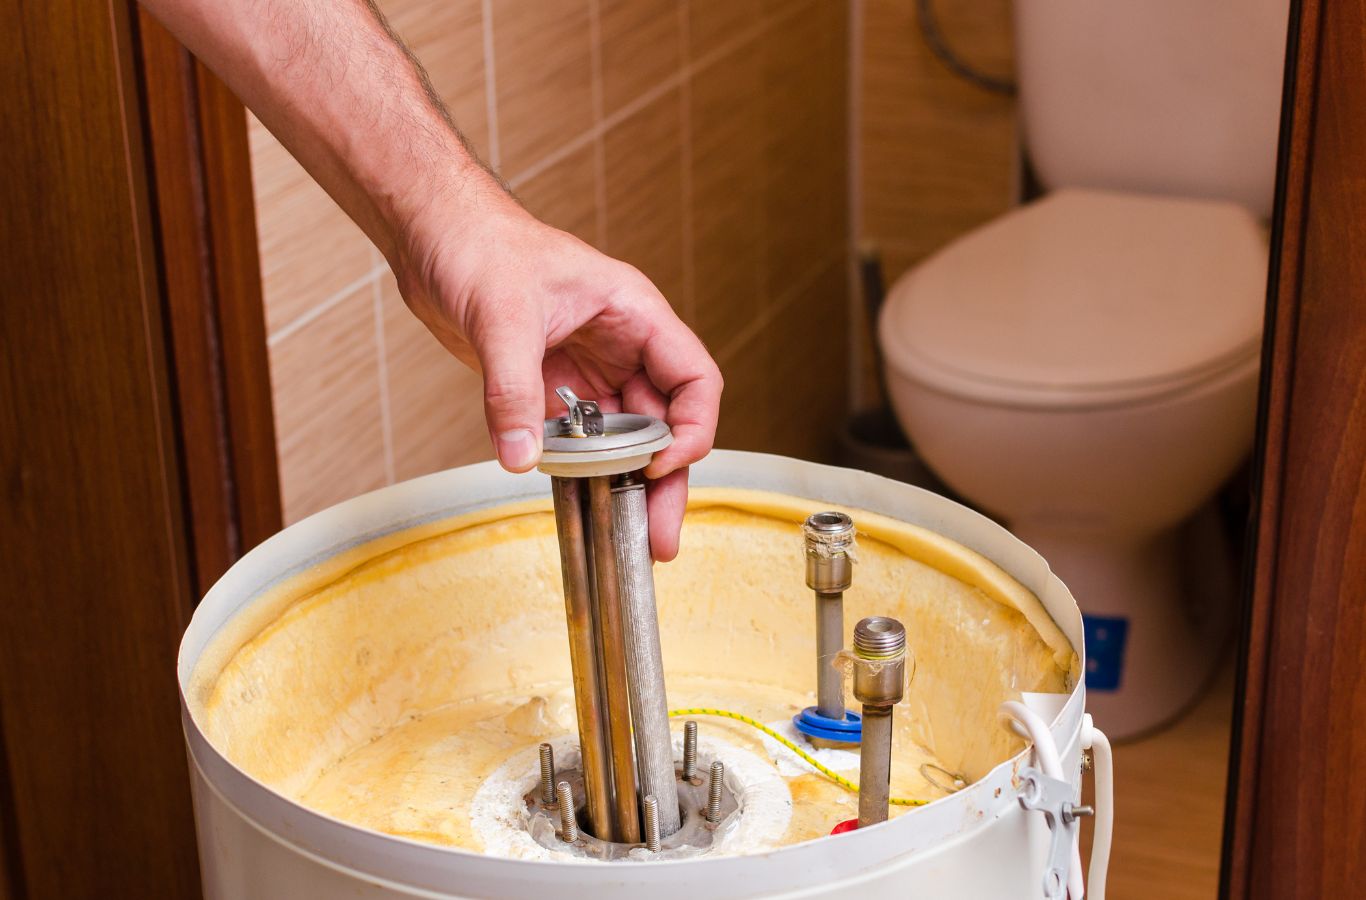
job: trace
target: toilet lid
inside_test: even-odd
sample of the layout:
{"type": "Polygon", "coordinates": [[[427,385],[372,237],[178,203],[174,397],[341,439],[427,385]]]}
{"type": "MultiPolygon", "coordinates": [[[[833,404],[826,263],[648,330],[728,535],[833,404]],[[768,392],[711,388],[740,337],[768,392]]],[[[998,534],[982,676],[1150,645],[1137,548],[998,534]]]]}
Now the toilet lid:
{"type": "Polygon", "coordinates": [[[889,365],[932,385],[971,393],[1034,394],[1091,403],[1151,394],[1231,368],[1257,355],[1264,312],[1267,250],[1262,228],[1250,213],[1233,203],[1066,189],[1011,212],[955,242],[904,275],[890,291],[880,325],[880,338],[889,365]]]}

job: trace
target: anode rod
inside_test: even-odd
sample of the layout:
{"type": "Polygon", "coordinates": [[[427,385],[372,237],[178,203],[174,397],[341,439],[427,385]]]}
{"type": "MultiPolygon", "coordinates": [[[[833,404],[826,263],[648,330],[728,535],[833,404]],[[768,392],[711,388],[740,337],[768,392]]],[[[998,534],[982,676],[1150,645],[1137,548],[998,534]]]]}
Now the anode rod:
{"type": "Polygon", "coordinates": [[[613,509],[610,476],[595,476],[588,479],[590,525],[600,644],[602,654],[606,713],[606,730],[612,769],[613,794],[612,802],[618,842],[640,843],[641,825],[634,754],[623,615],[614,546],[613,509]]]}
{"type": "Polygon", "coordinates": [[[682,827],[670,730],[649,538],[645,484],[640,478],[628,474],[619,476],[612,489],[615,546],[624,633],[632,723],[640,791],[643,796],[652,796],[657,800],[659,833],[666,838],[682,827]]]}
{"type": "Polygon", "coordinates": [[[584,485],[580,479],[552,477],[552,492],[561,558],[573,688],[581,752],[588,825],[600,840],[615,840],[610,761],[600,687],[601,676],[597,656],[592,587],[588,569],[588,552],[583,511],[586,505],[584,485]]]}

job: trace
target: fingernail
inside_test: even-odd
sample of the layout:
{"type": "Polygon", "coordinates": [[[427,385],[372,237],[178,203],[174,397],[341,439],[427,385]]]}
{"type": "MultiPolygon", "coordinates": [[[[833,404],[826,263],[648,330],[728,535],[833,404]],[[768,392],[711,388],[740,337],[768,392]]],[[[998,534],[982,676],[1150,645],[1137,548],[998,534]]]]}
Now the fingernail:
{"type": "Polygon", "coordinates": [[[534,433],[526,429],[517,429],[500,433],[497,437],[497,453],[500,462],[505,468],[516,471],[528,469],[536,463],[539,456],[539,443],[534,433]]]}

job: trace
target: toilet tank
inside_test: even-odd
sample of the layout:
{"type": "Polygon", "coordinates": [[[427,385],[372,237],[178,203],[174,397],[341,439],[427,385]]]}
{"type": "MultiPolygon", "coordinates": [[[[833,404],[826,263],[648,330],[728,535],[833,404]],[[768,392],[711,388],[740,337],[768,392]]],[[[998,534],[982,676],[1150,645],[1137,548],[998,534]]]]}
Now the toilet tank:
{"type": "Polygon", "coordinates": [[[1016,0],[1014,7],[1020,106],[1026,147],[1033,169],[1045,187],[1107,188],[1237,201],[1264,218],[1271,212],[1289,0],[1143,0],[1137,3],[1088,0],[1016,0]]]}

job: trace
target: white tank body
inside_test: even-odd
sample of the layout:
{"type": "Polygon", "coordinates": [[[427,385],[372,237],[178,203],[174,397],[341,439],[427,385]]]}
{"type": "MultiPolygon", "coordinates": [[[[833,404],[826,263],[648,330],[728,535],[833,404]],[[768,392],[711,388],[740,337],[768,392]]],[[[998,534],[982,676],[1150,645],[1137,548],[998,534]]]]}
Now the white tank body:
{"type": "Polygon", "coordinates": [[[1024,140],[1032,166],[1046,188],[1108,188],[1169,195],[1226,199],[1241,203],[1260,217],[1271,213],[1288,11],[1288,0],[1144,0],[1140,2],[1098,2],[1094,0],[1021,0],[1014,4],[1018,77],[1024,140]]]}
{"type": "MultiPolygon", "coordinates": [[[[395,898],[592,897],[601,900],[776,897],[1021,898],[1041,896],[1051,834],[1042,814],[1021,808],[1021,768],[1040,764],[1029,749],[1001,762],[969,787],[881,825],[754,855],[605,865],[500,858],[371,831],[312,810],[247,774],[211,744],[186,699],[195,666],[216,634],[242,609],[282,580],[361,543],[460,512],[543,495],[549,488],[543,475],[513,476],[488,462],[399,484],[359,497],[297,523],[254,549],[232,568],[199,605],[182,644],[179,662],[183,719],[189,752],[205,896],[217,900],[317,897],[395,898]]],[[[757,454],[718,451],[692,469],[692,484],[795,493],[882,514],[925,527],[984,554],[1034,592],[1073,648],[1083,653],[1081,617],[1072,596],[1040,557],[1001,527],[966,508],[926,491],[862,473],[757,454]]],[[[1084,733],[1084,685],[1078,682],[1068,694],[1048,694],[1053,704],[1041,724],[1056,743],[1063,775],[1075,797],[1080,791],[1080,754],[1084,733]]]]}

